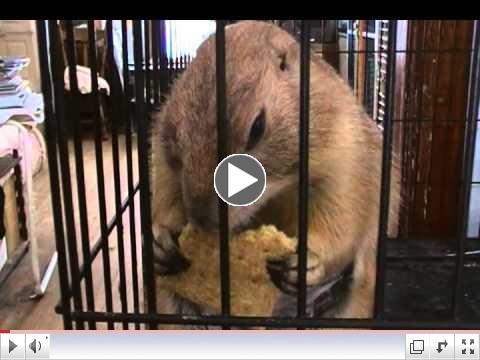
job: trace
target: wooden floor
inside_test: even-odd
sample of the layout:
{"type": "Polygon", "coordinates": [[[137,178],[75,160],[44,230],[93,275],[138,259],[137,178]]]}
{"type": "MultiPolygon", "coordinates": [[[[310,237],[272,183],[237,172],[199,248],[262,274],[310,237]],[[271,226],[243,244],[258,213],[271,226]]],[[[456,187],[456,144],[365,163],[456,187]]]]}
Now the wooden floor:
{"type": "MultiPolygon", "coordinates": [[[[0,288],[0,329],[63,329],[62,317],[54,312],[54,307],[59,302],[60,294],[57,268],[43,298],[33,300],[29,299],[34,287],[30,264],[30,252],[27,252],[15,270],[0,288]]],[[[40,248],[41,265],[45,268],[55,248],[55,242],[49,178],[49,172],[45,163],[44,169],[34,177],[34,206],[36,210],[36,222],[37,236],[40,248]]],[[[84,142],[84,160],[85,178],[89,231],[89,241],[91,245],[96,242],[100,235],[97,182],[94,146],[93,140],[87,138],[84,142]]],[[[111,141],[104,141],[103,148],[107,212],[107,220],[111,219],[115,212],[112,148],[111,141]]],[[[117,246],[117,233],[114,229],[109,238],[109,247],[114,305],[114,311],[120,311],[118,259],[117,246]]],[[[105,310],[104,276],[101,252],[93,263],[93,283],[95,303],[95,310],[100,311],[105,310]]],[[[70,162],[76,233],[80,263],[83,261],[80,245],[81,236],[80,232],[77,187],[73,151],[73,145],[70,143],[70,162]]],[[[129,231],[130,228],[128,210],[123,215],[123,230],[125,249],[127,284],[131,284],[131,251],[129,231]]],[[[121,186],[122,200],[127,196],[127,178],[125,140],[123,136],[119,137],[121,186]]],[[[138,199],[138,193],[135,199],[135,219],[137,253],[140,254],[139,212],[138,199]]],[[[138,169],[136,153],[136,137],[133,141],[134,183],[138,178],[138,169]]],[[[133,311],[131,286],[127,286],[129,311],[133,311]]],[[[141,263],[137,268],[141,285],[141,263]]],[[[142,292],[140,288],[140,297],[142,292]]]]}

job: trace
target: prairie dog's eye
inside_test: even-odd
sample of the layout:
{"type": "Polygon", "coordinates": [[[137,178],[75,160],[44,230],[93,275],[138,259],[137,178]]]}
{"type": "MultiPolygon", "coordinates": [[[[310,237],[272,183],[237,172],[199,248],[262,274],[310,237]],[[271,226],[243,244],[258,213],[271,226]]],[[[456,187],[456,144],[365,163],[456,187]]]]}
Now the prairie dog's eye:
{"type": "Polygon", "coordinates": [[[286,61],[286,54],[282,54],[279,56],[280,60],[280,64],[279,66],[281,71],[283,71],[287,70],[287,66],[288,68],[286,61]]]}
{"type": "Polygon", "coordinates": [[[176,127],[170,122],[164,122],[161,135],[161,140],[163,147],[165,158],[169,166],[174,170],[180,170],[182,166],[182,162],[179,153],[177,141],[176,127]]]}
{"type": "Polygon", "coordinates": [[[248,142],[246,148],[248,150],[250,150],[254,148],[260,140],[264,133],[265,129],[265,122],[266,120],[265,109],[262,109],[253,122],[250,131],[248,142]]]}
{"type": "Polygon", "coordinates": [[[164,148],[166,161],[171,168],[176,171],[181,170],[182,166],[182,162],[179,156],[178,155],[177,151],[173,142],[169,141],[169,142],[165,143],[164,148]]]}

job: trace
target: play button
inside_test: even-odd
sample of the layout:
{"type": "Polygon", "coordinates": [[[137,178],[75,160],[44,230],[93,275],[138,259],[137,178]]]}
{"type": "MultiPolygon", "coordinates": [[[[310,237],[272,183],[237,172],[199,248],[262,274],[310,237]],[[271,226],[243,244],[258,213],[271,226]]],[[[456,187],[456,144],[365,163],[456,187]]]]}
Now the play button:
{"type": "Polygon", "coordinates": [[[9,353],[11,353],[14,349],[18,347],[18,345],[13,342],[14,341],[9,340],[9,353]]]}
{"type": "Polygon", "coordinates": [[[248,187],[258,181],[258,179],[234,165],[228,162],[228,196],[229,198],[248,187]]]}
{"type": "Polygon", "coordinates": [[[234,154],[225,158],[218,164],[214,174],[214,185],[217,195],[224,201],[230,205],[235,206],[245,206],[253,203],[260,198],[264,191],[266,186],[266,174],[264,169],[260,162],[252,156],[245,154],[234,154]]]}
{"type": "Polygon", "coordinates": [[[26,337],[25,334],[10,334],[4,333],[6,334],[0,334],[0,359],[25,359],[26,354],[25,349],[25,341],[26,337]]]}

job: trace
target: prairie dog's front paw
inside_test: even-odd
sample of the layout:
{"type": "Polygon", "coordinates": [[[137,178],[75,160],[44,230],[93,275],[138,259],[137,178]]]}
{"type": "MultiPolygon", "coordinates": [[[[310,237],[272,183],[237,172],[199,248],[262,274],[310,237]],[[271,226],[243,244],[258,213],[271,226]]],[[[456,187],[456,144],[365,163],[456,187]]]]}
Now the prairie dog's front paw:
{"type": "Polygon", "coordinates": [[[178,246],[178,235],[173,233],[164,227],[159,227],[154,229],[153,244],[154,254],[153,252],[155,273],[162,275],[171,275],[179,273],[185,270],[190,266],[190,262],[182,255],[178,246]]]}
{"type": "MultiPolygon", "coordinates": [[[[296,295],[298,291],[298,254],[293,254],[283,259],[277,260],[272,260],[267,262],[267,270],[273,283],[283,292],[290,295],[296,295]]],[[[310,288],[321,283],[325,275],[325,269],[318,255],[311,251],[307,251],[307,288],[310,288]]]]}

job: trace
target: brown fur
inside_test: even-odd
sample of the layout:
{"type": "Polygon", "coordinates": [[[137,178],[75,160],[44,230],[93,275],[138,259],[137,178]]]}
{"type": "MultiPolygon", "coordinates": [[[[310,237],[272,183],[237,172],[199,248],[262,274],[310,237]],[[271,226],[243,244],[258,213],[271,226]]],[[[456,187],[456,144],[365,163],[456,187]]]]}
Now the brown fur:
{"type": "MultiPolygon", "coordinates": [[[[379,210],[382,138],[382,133],[357,102],[348,86],[324,60],[312,58],[310,73],[310,179],[308,247],[322,259],[326,273],[339,270],[354,260],[354,279],[350,295],[340,310],[334,315],[340,317],[370,317],[372,312],[379,210]]],[[[291,36],[274,25],[261,22],[246,21],[226,28],[227,117],[231,127],[231,153],[244,153],[252,121],[263,107],[266,112],[266,131],[259,143],[250,153],[264,165],[267,175],[267,189],[261,199],[251,206],[230,208],[230,224],[234,230],[250,223],[273,224],[291,236],[295,236],[297,231],[299,88],[299,46],[291,36]],[[287,62],[286,72],[279,69],[283,58],[287,62]]],[[[198,207],[211,218],[210,227],[215,228],[217,221],[217,199],[213,187],[213,173],[217,163],[215,61],[215,45],[213,35],[200,48],[190,67],[177,82],[161,114],[154,119],[153,146],[153,167],[155,171],[153,187],[153,212],[154,232],[158,233],[163,228],[178,232],[187,221],[194,221],[198,207]],[[201,206],[195,203],[201,200],[201,206]]],[[[391,219],[395,219],[399,201],[398,168],[393,166],[392,176],[391,219]]]]}

